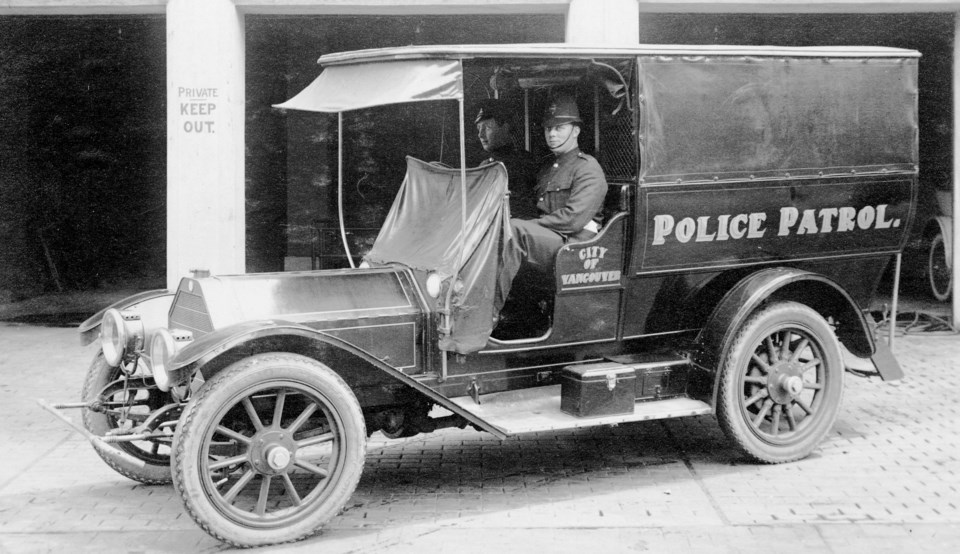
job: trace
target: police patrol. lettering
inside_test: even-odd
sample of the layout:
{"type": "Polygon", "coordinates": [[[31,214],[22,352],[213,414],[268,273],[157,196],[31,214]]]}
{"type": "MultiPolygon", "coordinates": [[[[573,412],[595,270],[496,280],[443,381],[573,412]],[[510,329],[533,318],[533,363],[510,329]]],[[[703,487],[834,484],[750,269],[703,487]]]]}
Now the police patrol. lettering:
{"type": "MultiPolygon", "coordinates": [[[[653,219],[653,246],[666,244],[670,237],[681,243],[763,238],[768,230],[767,226],[768,214],[764,212],[747,213],[710,216],[685,217],[677,221],[674,216],[666,214],[656,215],[653,219]]],[[[782,207],[779,211],[779,220],[776,224],[777,236],[804,235],[896,228],[900,226],[900,218],[889,219],[886,213],[888,204],[882,204],[875,206],[865,206],[859,209],[847,206],[799,210],[794,207],[782,207]]]]}

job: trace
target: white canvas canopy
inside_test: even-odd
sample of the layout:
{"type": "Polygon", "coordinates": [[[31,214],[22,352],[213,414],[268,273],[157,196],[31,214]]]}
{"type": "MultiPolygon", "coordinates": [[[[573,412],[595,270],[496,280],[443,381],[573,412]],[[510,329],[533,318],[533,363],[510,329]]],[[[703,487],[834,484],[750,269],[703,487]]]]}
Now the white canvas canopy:
{"type": "Polygon", "coordinates": [[[293,98],[275,107],[279,108],[334,113],[390,104],[437,100],[459,100],[463,98],[462,70],[459,60],[431,59],[363,63],[354,65],[338,65],[326,67],[319,77],[293,98]]]}

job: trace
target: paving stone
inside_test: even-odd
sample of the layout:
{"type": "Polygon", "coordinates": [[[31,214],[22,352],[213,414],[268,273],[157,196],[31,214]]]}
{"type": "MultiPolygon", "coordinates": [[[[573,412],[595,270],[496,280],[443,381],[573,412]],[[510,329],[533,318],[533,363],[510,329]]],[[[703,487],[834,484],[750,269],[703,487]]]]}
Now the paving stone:
{"type": "MultiPolygon", "coordinates": [[[[270,551],[391,552],[459,551],[750,552],[942,552],[960,550],[960,412],[956,408],[960,390],[960,338],[918,335],[898,338],[897,355],[908,377],[891,384],[847,375],[844,403],[834,430],[810,458],[786,465],[755,465],[737,457],[711,416],[530,435],[502,441],[474,430],[449,429],[400,441],[371,436],[364,472],[354,497],[320,536],[300,544],[279,546],[270,551]]],[[[208,552],[224,550],[185,515],[179,498],[170,486],[146,487],[123,478],[104,464],[86,441],[36,406],[38,396],[53,401],[76,401],[93,348],[79,346],[74,330],[0,324],[0,414],[6,423],[0,429],[0,552],[125,551],[162,552],[208,552]]]]}

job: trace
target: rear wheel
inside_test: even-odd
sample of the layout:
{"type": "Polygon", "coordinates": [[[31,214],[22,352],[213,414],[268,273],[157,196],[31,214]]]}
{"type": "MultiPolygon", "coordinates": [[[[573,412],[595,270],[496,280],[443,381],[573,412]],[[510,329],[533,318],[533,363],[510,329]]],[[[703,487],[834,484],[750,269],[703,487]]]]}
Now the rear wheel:
{"type": "Polygon", "coordinates": [[[947,263],[947,254],[943,234],[939,232],[931,239],[928,255],[928,259],[927,274],[931,293],[938,301],[947,301],[950,297],[952,289],[952,277],[951,270],[947,263]]]}
{"type": "MultiPolygon", "coordinates": [[[[141,424],[150,413],[173,400],[150,382],[138,378],[125,380],[120,367],[111,367],[104,358],[102,352],[98,352],[91,364],[84,382],[82,398],[85,403],[98,403],[97,410],[84,409],[82,416],[84,427],[93,434],[102,437],[141,424]]],[[[172,480],[170,466],[170,438],[158,438],[147,441],[140,441],[113,443],[112,447],[94,446],[97,453],[109,466],[122,475],[145,484],[169,484],[172,480]],[[125,459],[111,454],[109,448],[116,448],[144,462],[142,466],[136,465],[125,459]]]]}
{"type": "Polygon", "coordinates": [[[186,409],[174,439],[174,484],[192,518],[212,536],[238,546],[257,546],[297,540],[313,534],[340,511],[354,491],[363,469],[366,437],[364,419],[357,400],[345,382],[328,367],[305,356],[271,353],[256,355],[231,365],[202,386],[186,409]]]}
{"type": "Polygon", "coordinates": [[[839,412],[843,383],[843,363],[839,346],[828,323],[816,312],[807,306],[793,302],[778,302],[761,309],[751,316],[736,335],[721,368],[717,414],[721,426],[727,436],[742,453],[755,460],[767,463],[779,463],[800,459],[809,455],[830,430],[839,412]]]}

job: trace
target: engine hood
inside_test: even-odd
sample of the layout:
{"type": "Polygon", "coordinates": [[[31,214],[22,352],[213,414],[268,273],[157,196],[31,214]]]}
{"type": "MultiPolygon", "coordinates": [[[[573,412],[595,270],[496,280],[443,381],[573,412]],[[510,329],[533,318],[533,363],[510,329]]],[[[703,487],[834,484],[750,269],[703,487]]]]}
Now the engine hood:
{"type": "Polygon", "coordinates": [[[224,327],[246,321],[276,319],[323,327],[324,322],[364,319],[422,312],[423,303],[412,277],[400,267],[273,273],[221,276],[196,279],[184,278],[180,283],[170,313],[171,327],[189,330],[197,337],[224,327]]]}

